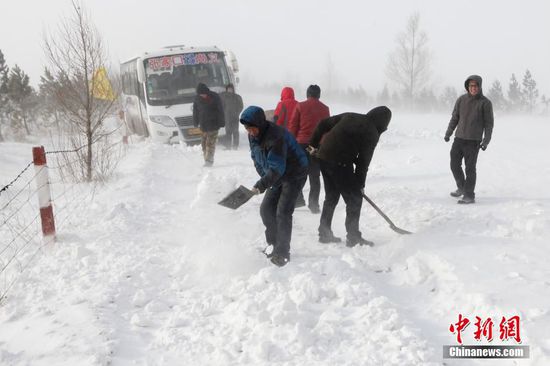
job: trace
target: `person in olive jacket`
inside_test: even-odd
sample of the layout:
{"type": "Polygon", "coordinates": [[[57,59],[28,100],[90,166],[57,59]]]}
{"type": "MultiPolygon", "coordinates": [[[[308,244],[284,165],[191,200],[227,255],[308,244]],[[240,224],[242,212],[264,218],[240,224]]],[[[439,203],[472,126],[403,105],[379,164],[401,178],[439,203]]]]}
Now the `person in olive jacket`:
{"type": "Polygon", "coordinates": [[[450,193],[453,197],[462,197],[457,203],[464,204],[475,203],[476,167],[479,149],[485,150],[491,140],[494,122],[493,110],[491,101],[482,94],[482,78],[477,75],[471,75],[466,80],[464,84],[467,93],[458,98],[453,109],[452,116],[445,134],[444,139],[447,143],[456,128],[455,136],[450,153],[450,167],[458,189],[450,193]],[[462,159],[465,164],[465,173],[462,168],[462,159]]]}
{"type": "Polygon", "coordinates": [[[221,99],[218,94],[212,91],[204,83],[198,83],[196,90],[196,95],[193,105],[193,119],[195,127],[200,127],[202,134],[202,138],[201,142],[204,160],[204,166],[212,166],[214,161],[215,148],[218,137],[218,129],[225,126],[224,112],[221,99]]]}
{"type": "Polygon", "coordinates": [[[325,199],[322,210],[319,229],[319,241],[323,243],[340,242],[340,238],[334,236],[331,225],[335,209],[341,194],[346,204],[346,216],[345,223],[347,234],[346,246],[351,247],[358,245],[374,245],[371,241],[364,239],[359,229],[359,223],[367,171],[381,134],[387,129],[392,115],[390,109],[384,106],[380,106],[370,110],[367,114],[345,113],[322,120],[317,126],[312,136],[308,150],[312,154],[316,155],[320,160],[320,164],[325,190],[325,199]]]}

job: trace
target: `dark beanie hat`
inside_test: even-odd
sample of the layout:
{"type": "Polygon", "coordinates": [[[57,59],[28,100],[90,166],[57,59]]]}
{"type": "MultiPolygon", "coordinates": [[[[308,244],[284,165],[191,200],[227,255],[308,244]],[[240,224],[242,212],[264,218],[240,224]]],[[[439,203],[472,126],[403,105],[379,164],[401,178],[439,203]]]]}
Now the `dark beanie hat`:
{"type": "Polygon", "coordinates": [[[263,109],[257,106],[248,106],[241,114],[240,119],[240,123],[246,126],[253,126],[263,128],[267,123],[265,116],[265,113],[263,109]]]}
{"type": "Polygon", "coordinates": [[[317,85],[311,85],[307,88],[306,95],[308,97],[312,97],[318,99],[319,99],[321,94],[321,90],[319,86],[317,85]]]}
{"type": "Polygon", "coordinates": [[[197,85],[196,92],[198,94],[207,94],[209,92],[209,88],[204,83],[200,83],[197,85]]]}

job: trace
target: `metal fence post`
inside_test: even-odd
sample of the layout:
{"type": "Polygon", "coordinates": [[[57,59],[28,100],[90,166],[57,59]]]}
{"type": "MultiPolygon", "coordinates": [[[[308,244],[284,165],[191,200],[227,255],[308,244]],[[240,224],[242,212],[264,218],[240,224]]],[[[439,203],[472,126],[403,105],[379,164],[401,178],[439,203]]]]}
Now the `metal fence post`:
{"type": "Polygon", "coordinates": [[[55,240],[55,224],[51,199],[48,170],[44,146],[39,147],[33,147],[33,158],[36,174],[37,193],[39,202],[40,213],[43,235],[46,240],[55,240]]]}

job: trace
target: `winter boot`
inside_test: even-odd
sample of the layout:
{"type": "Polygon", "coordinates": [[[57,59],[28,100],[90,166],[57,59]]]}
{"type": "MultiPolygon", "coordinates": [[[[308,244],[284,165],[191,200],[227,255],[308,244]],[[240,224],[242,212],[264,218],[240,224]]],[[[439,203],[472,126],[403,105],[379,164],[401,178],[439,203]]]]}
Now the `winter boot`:
{"type": "Polygon", "coordinates": [[[471,204],[475,203],[475,198],[473,197],[464,195],[464,196],[456,202],[459,204],[471,204]]]}
{"type": "Polygon", "coordinates": [[[346,241],[346,246],[351,248],[357,245],[364,246],[364,245],[372,247],[374,244],[373,242],[365,239],[361,237],[356,237],[358,238],[348,238],[346,241]]]}
{"type": "Polygon", "coordinates": [[[268,244],[264,249],[262,252],[269,260],[273,255],[274,250],[274,246],[273,245],[268,243],[268,244]]]}
{"type": "Polygon", "coordinates": [[[270,259],[272,263],[279,267],[283,267],[284,266],[288,263],[290,259],[290,255],[288,253],[286,256],[277,254],[273,254],[270,259]]]}
{"type": "Polygon", "coordinates": [[[330,233],[322,234],[319,235],[319,242],[324,244],[331,243],[337,243],[341,242],[341,238],[334,236],[334,235],[331,231],[330,233]]]}
{"type": "Polygon", "coordinates": [[[311,213],[316,214],[320,213],[320,208],[318,204],[317,205],[313,204],[309,204],[308,207],[310,209],[311,213]]]}
{"type": "Polygon", "coordinates": [[[464,193],[463,189],[459,188],[449,194],[453,197],[460,197],[464,195],[464,193]]]}
{"type": "Polygon", "coordinates": [[[300,193],[300,194],[297,199],[295,204],[295,208],[304,207],[306,205],[305,200],[303,196],[304,195],[300,193]]]}

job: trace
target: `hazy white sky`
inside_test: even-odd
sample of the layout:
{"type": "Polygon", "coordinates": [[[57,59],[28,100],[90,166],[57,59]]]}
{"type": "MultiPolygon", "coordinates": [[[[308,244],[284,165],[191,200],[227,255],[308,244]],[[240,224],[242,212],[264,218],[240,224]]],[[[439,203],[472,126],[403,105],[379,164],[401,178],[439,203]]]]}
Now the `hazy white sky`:
{"type": "MultiPolygon", "coordinates": [[[[410,15],[417,11],[421,17],[421,27],[428,35],[433,57],[431,83],[438,90],[448,85],[460,88],[466,76],[474,73],[483,76],[485,91],[495,79],[500,80],[506,90],[512,72],[521,83],[526,68],[531,71],[542,94],[550,95],[550,1],[546,0],[463,0],[459,1],[419,0],[348,1],[296,0],[259,1],[245,0],[157,0],[151,1],[121,0],[86,0],[85,4],[107,44],[114,64],[145,51],[172,44],[199,45],[213,45],[233,51],[239,60],[243,76],[252,77],[258,81],[279,81],[283,84],[298,80],[304,85],[315,82],[323,87],[329,54],[335,67],[340,86],[362,86],[370,93],[378,92],[386,81],[385,68],[388,57],[395,46],[396,35],[403,30],[410,15]]],[[[0,19],[0,48],[4,53],[10,66],[16,63],[30,75],[32,84],[37,84],[43,69],[42,35],[45,29],[56,30],[58,19],[70,13],[70,0],[2,0],[0,19]]]]}

